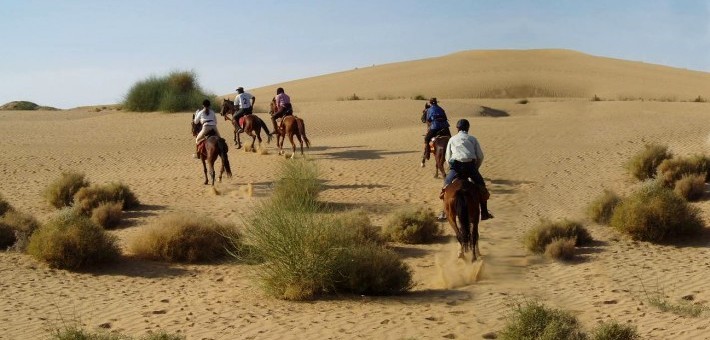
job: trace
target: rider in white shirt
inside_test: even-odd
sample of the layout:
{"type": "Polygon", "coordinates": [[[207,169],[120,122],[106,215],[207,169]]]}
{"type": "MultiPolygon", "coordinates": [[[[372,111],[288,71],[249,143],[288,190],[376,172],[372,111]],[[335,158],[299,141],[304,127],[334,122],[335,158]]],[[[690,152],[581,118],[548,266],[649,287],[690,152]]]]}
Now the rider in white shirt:
{"type": "MultiPolygon", "coordinates": [[[[202,124],[202,130],[198,134],[195,141],[197,145],[204,139],[207,133],[213,130],[216,136],[221,137],[217,129],[217,124],[215,112],[210,109],[210,101],[206,99],[203,102],[203,108],[196,111],[193,122],[196,124],[202,124]]],[[[193,158],[199,158],[197,150],[193,158]]]]}
{"type": "Polygon", "coordinates": [[[238,94],[235,98],[234,102],[235,108],[238,108],[234,115],[233,119],[239,126],[238,132],[243,132],[243,127],[239,124],[239,120],[242,116],[252,114],[253,112],[253,106],[255,102],[256,97],[244,91],[243,87],[238,87],[236,90],[238,94]]]}

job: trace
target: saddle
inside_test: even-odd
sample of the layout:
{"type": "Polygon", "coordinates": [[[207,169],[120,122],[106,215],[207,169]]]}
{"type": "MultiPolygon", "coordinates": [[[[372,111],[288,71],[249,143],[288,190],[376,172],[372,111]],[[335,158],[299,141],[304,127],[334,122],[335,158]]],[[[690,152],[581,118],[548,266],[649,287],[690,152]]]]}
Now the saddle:
{"type": "Polygon", "coordinates": [[[490,197],[490,193],[487,188],[487,187],[480,185],[470,181],[471,180],[461,178],[457,176],[452,182],[453,183],[459,181],[466,181],[467,185],[469,189],[474,189],[477,194],[478,194],[480,199],[484,201],[487,201],[490,197]]]}
{"type": "Polygon", "coordinates": [[[245,114],[244,116],[240,117],[238,121],[238,125],[241,127],[244,127],[244,124],[246,116],[245,114]]]}
{"type": "Polygon", "coordinates": [[[436,140],[445,136],[438,135],[433,137],[432,137],[428,143],[429,147],[431,153],[434,153],[435,148],[436,140]]]}
{"type": "Polygon", "coordinates": [[[206,139],[204,139],[198,143],[197,146],[197,153],[200,158],[205,158],[206,156],[206,149],[205,147],[206,139]]]}

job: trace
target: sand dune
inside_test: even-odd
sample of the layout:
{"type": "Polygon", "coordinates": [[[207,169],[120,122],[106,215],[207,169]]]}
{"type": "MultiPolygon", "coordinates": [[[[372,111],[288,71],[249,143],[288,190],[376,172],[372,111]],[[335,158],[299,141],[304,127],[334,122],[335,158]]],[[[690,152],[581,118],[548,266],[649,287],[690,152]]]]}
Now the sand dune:
{"type": "MultiPolygon", "coordinates": [[[[644,302],[644,290],[663,291],[673,300],[689,294],[705,304],[710,298],[705,282],[710,273],[706,246],[676,247],[633,242],[607,227],[586,223],[599,244],[582,250],[581,260],[572,264],[557,264],[527,253],[520,242],[523,233],[541,218],[582,218],[585,205],[606,187],[626,194],[634,185],[621,164],[648,142],[666,143],[675,154],[688,155],[709,150],[710,104],[686,102],[592,102],[587,98],[538,98],[523,106],[512,99],[466,99],[468,92],[485,87],[465,87],[465,76],[448,82],[412,84],[420,71],[435,75],[435,65],[452,74],[463,66],[450,60],[492,62],[471,68],[479,76],[488,68],[491,79],[509,79],[515,70],[493,62],[508,53],[522,53],[535,66],[525,68],[563,82],[578,76],[571,68],[567,73],[552,71],[540,65],[569,67],[569,59],[591,71],[604,66],[608,71],[590,79],[598,82],[597,94],[614,93],[624,88],[613,75],[617,72],[634,92],[688,97],[708,94],[708,74],[588,56],[567,51],[484,52],[463,52],[442,58],[388,65],[313,78],[287,84],[313,144],[306,156],[318,162],[326,186],[321,198],[342,207],[364,208],[376,224],[381,225],[389,213],[403,206],[427,206],[438,211],[441,179],[434,179],[432,164],[419,168],[423,129],[419,119],[422,102],[413,100],[337,101],[335,97],[348,95],[362,81],[363,96],[378,96],[358,74],[371,71],[378,88],[391,88],[393,96],[411,96],[416,92],[439,96],[451,120],[470,118],[473,133],[481,142],[487,157],[482,169],[492,192],[491,209],[497,218],[481,223],[482,261],[472,266],[455,260],[457,247],[453,238],[430,245],[391,245],[413,269],[416,286],[410,295],[392,297],[341,296],[309,303],[284,302],[267,297],[251,279],[254,267],[246,265],[173,265],[129,259],[98,272],[76,273],[50,269],[25,255],[0,252],[0,302],[0,339],[33,339],[45,336],[48,328],[62,325],[63,320],[77,321],[93,330],[101,326],[135,336],[159,329],[186,334],[189,339],[339,339],[476,338],[502,328],[509,303],[538,297],[551,306],[572,310],[587,328],[609,319],[635,324],[647,339],[708,339],[708,318],[684,318],[660,311],[644,302]],[[642,86],[644,76],[671,82],[665,90],[654,82],[642,86]],[[481,116],[481,111],[501,114],[481,116]],[[381,85],[376,79],[392,79],[381,85]],[[704,88],[705,94],[691,90],[704,88]]],[[[159,216],[175,211],[209,214],[220,220],[237,221],[270,193],[280,156],[267,144],[268,155],[259,155],[232,148],[229,155],[235,177],[217,185],[218,195],[203,185],[201,165],[190,157],[194,143],[188,131],[190,114],[106,112],[79,109],[59,112],[0,112],[0,169],[3,179],[0,191],[12,205],[44,220],[53,210],[40,197],[41,190],[64,169],[82,171],[95,183],[120,180],[129,185],[145,205],[142,210],[129,213],[125,227],[114,232],[124,244],[159,216]]],[[[710,201],[696,204],[710,223],[710,201]]],[[[218,122],[223,136],[232,133],[227,123],[218,122]]]]}

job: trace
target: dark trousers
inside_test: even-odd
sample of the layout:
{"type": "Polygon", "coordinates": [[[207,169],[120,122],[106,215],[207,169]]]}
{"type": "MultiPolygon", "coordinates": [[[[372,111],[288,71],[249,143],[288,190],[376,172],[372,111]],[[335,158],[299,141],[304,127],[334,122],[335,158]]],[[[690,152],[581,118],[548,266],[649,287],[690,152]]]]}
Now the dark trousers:
{"type": "Polygon", "coordinates": [[[233,118],[236,124],[241,127],[241,126],[239,123],[239,119],[244,116],[247,115],[252,114],[253,110],[253,107],[248,107],[250,108],[246,108],[240,109],[235,113],[233,118]]]}
{"type": "Polygon", "coordinates": [[[274,113],[271,117],[272,122],[274,127],[274,131],[275,133],[278,128],[276,121],[279,117],[280,118],[290,115],[293,115],[292,104],[288,103],[278,111],[274,113]]]}
{"type": "Polygon", "coordinates": [[[483,178],[476,166],[476,161],[464,162],[454,161],[444,181],[444,186],[451,184],[456,177],[465,180],[471,179],[474,183],[485,187],[485,183],[483,178]]]}
{"type": "Polygon", "coordinates": [[[425,147],[423,157],[425,159],[429,159],[430,155],[430,149],[429,144],[430,140],[436,136],[447,136],[451,137],[451,135],[450,131],[448,127],[440,129],[435,130],[431,130],[433,129],[428,130],[426,136],[425,134],[424,141],[425,147]]]}

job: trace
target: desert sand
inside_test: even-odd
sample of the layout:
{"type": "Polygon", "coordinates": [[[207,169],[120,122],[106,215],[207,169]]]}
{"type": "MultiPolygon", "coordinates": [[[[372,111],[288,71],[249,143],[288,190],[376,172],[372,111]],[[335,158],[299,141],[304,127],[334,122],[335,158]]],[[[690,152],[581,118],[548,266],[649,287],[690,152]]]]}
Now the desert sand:
{"type": "MultiPolygon", "coordinates": [[[[565,77],[584,78],[586,70],[603,69],[577,88],[568,88],[576,97],[530,98],[528,105],[517,104],[515,99],[478,99],[459,91],[468,84],[461,79],[415,84],[424,70],[448,67],[450,73],[470,66],[462,60],[488,58],[491,64],[475,66],[503,84],[525,84],[519,81],[517,69],[500,61],[510,56],[502,51],[466,52],[449,56],[448,64],[438,58],[371,68],[373,75],[388,79],[382,84],[347,74],[370,71],[362,69],[282,84],[291,95],[298,115],[304,119],[312,146],[305,155],[318,163],[326,187],[319,198],[342,208],[364,208],[377,226],[383,224],[389,213],[403,206],[424,206],[439,212],[441,204],[437,196],[443,180],[433,178],[433,164],[419,167],[424,126],[419,120],[424,102],[408,98],[418,94],[438,97],[452,122],[464,117],[471,121],[471,133],[479,139],[486,156],[482,171],[491,191],[490,208],[496,218],[480,224],[482,260],[472,265],[456,259],[458,246],[447,224],[442,224],[447,240],[429,245],[390,244],[412,268],[416,285],[410,294],[395,297],[335,296],[311,302],[288,302],[267,297],[252,279],[254,266],[240,264],[178,265],[127,258],[104,269],[78,273],[51,269],[26,255],[0,251],[0,339],[35,339],[47,336],[48,329],[76,322],[91,330],[103,328],[136,336],[159,329],[186,334],[189,339],[408,339],[475,338],[502,329],[510,303],[537,298],[554,307],[572,311],[588,330],[601,321],[614,320],[636,324],[641,335],[649,339],[710,339],[708,318],[684,318],[646,304],[644,291],[663,291],[672,301],[687,295],[704,304],[710,299],[706,278],[710,276],[709,245],[663,246],[633,241],[606,226],[584,222],[598,243],[580,250],[579,260],[567,265],[527,253],[521,242],[522,235],[541,218],[584,219],[584,207],[606,187],[624,195],[636,185],[623,169],[623,163],[650,141],[665,144],[678,156],[709,151],[710,104],[674,101],[590,101],[591,94],[611,99],[636,98],[689,100],[710,94],[710,74],[584,55],[573,51],[535,51],[539,67],[527,67],[536,84],[557,84],[556,91],[571,83],[565,77]],[[353,93],[374,99],[353,101],[337,100],[353,93]],[[637,80],[627,78],[624,72],[637,72],[637,80]],[[377,100],[378,95],[406,98],[377,100]],[[575,57],[581,71],[573,72],[575,57]]],[[[218,195],[204,185],[200,162],[191,158],[194,142],[189,132],[190,113],[139,113],[80,109],[56,112],[0,112],[2,194],[14,207],[44,220],[54,210],[41,199],[41,190],[63,170],[82,171],[94,184],[120,180],[130,186],[145,206],[129,213],[122,227],[114,232],[124,245],[157,218],[175,211],[212,215],[216,219],[238,223],[260,201],[269,197],[280,157],[272,144],[263,144],[269,154],[254,154],[231,148],[229,155],[235,177],[217,184],[218,195]],[[245,194],[249,184],[255,189],[252,197],[245,194]]],[[[256,90],[257,107],[265,104],[275,86],[256,90]]],[[[710,201],[695,203],[710,223],[710,201]]],[[[220,120],[218,127],[223,136],[231,137],[231,126],[220,120]]],[[[480,92],[495,85],[468,88],[480,92]]]]}

